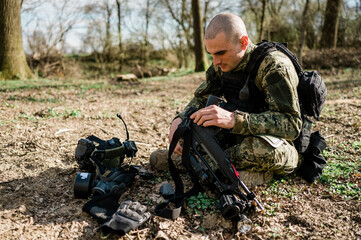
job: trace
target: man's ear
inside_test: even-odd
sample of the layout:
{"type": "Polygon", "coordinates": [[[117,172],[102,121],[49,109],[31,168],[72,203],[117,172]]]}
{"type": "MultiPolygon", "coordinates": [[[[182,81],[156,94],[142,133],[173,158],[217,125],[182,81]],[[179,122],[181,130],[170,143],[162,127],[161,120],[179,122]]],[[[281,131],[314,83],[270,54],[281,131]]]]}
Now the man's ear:
{"type": "Polygon", "coordinates": [[[248,36],[242,36],[240,40],[242,50],[245,50],[247,48],[248,44],[248,36]]]}

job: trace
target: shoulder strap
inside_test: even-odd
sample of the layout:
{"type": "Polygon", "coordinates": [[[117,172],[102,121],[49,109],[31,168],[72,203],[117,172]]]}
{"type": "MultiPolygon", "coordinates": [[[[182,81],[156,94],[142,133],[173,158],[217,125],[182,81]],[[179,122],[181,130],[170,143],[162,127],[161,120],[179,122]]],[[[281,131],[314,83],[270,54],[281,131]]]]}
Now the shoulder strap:
{"type": "Polygon", "coordinates": [[[262,62],[264,58],[269,52],[274,51],[275,51],[273,42],[269,42],[265,40],[263,40],[263,41],[257,44],[256,43],[257,47],[252,53],[250,59],[245,69],[245,71],[251,73],[255,68],[258,65],[262,62]]]}
{"type": "Polygon", "coordinates": [[[269,53],[277,50],[280,51],[286,55],[292,62],[295,68],[298,75],[302,75],[303,74],[303,70],[296,56],[287,48],[287,43],[270,42],[266,40],[262,40],[262,42],[258,43],[256,48],[252,54],[250,61],[246,68],[246,71],[248,67],[249,77],[251,79],[255,79],[258,70],[260,65],[264,59],[269,53]]]}
{"type": "Polygon", "coordinates": [[[274,46],[272,42],[263,41],[260,43],[256,45],[258,45],[256,49],[252,52],[250,59],[247,65],[246,64],[245,72],[248,73],[246,81],[244,87],[240,90],[239,95],[239,99],[242,101],[246,102],[249,97],[250,93],[249,88],[249,84],[254,82],[254,80],[257,74],[257,72],[261,63],[266,56],[268,54],[273,51],[277,50],[274,46]]]}

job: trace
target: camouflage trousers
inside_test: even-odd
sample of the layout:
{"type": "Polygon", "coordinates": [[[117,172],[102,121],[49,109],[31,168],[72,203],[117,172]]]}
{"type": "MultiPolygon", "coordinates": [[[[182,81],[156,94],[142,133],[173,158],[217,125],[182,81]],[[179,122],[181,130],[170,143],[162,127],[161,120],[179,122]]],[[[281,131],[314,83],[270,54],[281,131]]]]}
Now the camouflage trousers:
{"type": "Polygon", "coordinates": [[[271,144],[263,138],[258,136],[239,136],[236,140],[236,144],[230,147],[225,150],[231,161],[237,170],[245,170],[255,172],[263,172],[268,173],[271,175],[286,175],[292,173],[297,168],[299,160],[298,152],[292,144],[284,140],[280,140],[277,147],[271,144]]]}

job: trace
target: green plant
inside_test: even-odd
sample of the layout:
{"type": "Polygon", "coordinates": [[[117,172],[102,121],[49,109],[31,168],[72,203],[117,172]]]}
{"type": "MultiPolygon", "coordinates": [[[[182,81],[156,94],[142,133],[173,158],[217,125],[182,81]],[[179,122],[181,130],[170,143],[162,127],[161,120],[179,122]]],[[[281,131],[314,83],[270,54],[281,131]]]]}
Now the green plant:
{"type": "Polygon", "coordinates": [[[281,197],[293,199],[295,196],[300,190],[297,185],[294,184],[289,175],[279,179],[274,179],[265,190],[261,191],[263,195],[276,195],[279,197],[281,197]]]}
{"type": "Polygon", "coordinates": [[[276,216],[277,214],[277,212],[280,208],[280,203],[278,202],[273,202],[271,201],[266,204],[268,205],[265,205],[266,210],[266,214],[269,216],[276,216]]]}
{"type": "Polygon", "coordinates": [[[76,118],[81,116],[81,111],[79,110],[70,110],[66,109],[63,116],[65,117],[63,118],[74,117],[76,118]]]}
{"type": "Polygon", "coordinates": [[[357,150],[360,149],[361,149],[361,140],[357,142],[352,142],[351,144],[353,149],[357,150]]]}
{"type": "Polygon", "coordinates": [[[211,197],[206,194],[202,193],[198,193],[198,195],[192,196],[186,199],[187,206],[190,208],[189,211],[191,213],[197,213],[201,215],[202,216],[203,215],[205,211],[211,211],[211,212],[215,211],[218,200],[215,198],[211,197]]]}
{"type": "Polygon", "coordinates": [[[147,196],[146,195],[147,206],[151,207],[152,206],[154,205],[153,201],[147,196]]]}
{"type": "Polygon", "coordinates": [[[354,161],[342,161],[336,158],[328,162],[328,164],[325,168],[322,176],[321,176],[319,181],[323,184],[327,186],[327,191],[331,194],[340,196],[346,199],[351,199],[355,198],[361,201],[361,189],[355,181],[360,178],[361,172],[361,158],[359,157],[354,161]]]}

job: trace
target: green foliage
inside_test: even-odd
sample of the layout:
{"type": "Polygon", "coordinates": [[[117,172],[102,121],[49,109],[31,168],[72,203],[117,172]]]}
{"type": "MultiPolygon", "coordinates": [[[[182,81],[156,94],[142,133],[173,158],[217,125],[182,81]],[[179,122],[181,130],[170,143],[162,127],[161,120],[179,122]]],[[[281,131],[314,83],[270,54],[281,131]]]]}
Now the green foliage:
{"type": "Polygon", "coordinates": [[[76,83],[69,80],[67,81],[57,81],[50,79],[34,79],[30,80],[8,80],[0,81],[0,92],[16,92],[24,90],[34,89],[49,88],[56,88],[54,89],[61,88],[78,87],[80,83],[76,83]]]}
{"type": "Polygon", "coordinates": [[[207,212],[211,211],[212,212],[216,210],[216,206],[218,202],[219,201],[215,198],[211,197],[206,194],[202,193],[198,193],[198,195],[192,196],[186,199],[187,206],[190,208],[189,211],[191,213],[196,213],[201,215],[202,216],[207,210],[207,212]]]}
{"type": "Polygon", "coordinates": [[[58,99],[50,98],[37,98],[30,96],[22,96],[10,95],[7,100],[10,101],[20,101],[33,102],[50,103],[54,103],[58,102],[58,99]]]}
{"type": "Polygon", "coordinates": [[[154,178],[150,179],[152,180],[148,180],[148,183],[152,184],[152,185],[162,182],[162,178],[158,177],[156,177],[154,178]]]}
{"type": "Polygon", "coordinates": [[[151,207],[155,204],[154,203],[147,195],[146,198],[148,208],[149,207],[151,207]]]}
{"type": "Polygon", "coordinates": [[[64,113],[64,117],[66,118],[73,117],[77,118],[81,116],[81,111],[79,110],[70,110],[66,109],[64,113]]]}
{"type": "Polygon", "coordinates": [[[278,179],[273,179],[269,185],[266,189],[262,191],[262,194],[267,196],[270,195],[277,195],[278,197],[294,199],[294,198],[300,190],[298,185],[295,185],[290,176],[288,176],[278,179]]]}
{"type": "Polygon", "coordinates": [[[357,150],[361,149],[361,140],[357,142],[352,142],[351,144],[353,149],[357,150]]]}
{"type": "MultiPolygon", "coordinates": [[[[359,157],[353,161],[343,161],[341,157],[336,154],[330,154],[328,151],[324,154],[330,158],[319,181],[323,184],[327,186],[327,191],[331,194],[340,196],[346,199],[356,199],[361,200],[361,187],[357,183],[357,181],[360,181],[361,175],[361,158],[359,157]]],[[[360,142],[357,142],[352,146],[358,148],[360,142]]]]}
{"type": "Polygon", "coordinates": [[[27,113],[21,113],[19,116],[19,118],[21,118],[34,121],[42,119],[45,119],[57,117],[66,119],[67,118],[77,118],[81,117],[81,110],[78,110],[66,109],[62,111],[59,111],[53,108],[47,108],[46,110],[34,113],[35,114],[27,113]]]}

